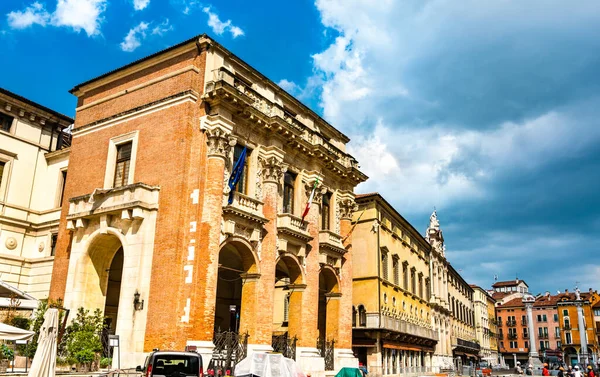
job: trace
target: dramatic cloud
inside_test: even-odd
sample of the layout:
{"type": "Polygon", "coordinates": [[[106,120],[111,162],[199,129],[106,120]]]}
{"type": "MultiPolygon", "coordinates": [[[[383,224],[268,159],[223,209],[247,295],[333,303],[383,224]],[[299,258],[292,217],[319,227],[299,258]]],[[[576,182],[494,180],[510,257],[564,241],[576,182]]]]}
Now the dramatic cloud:
{"type": "Polygon", "coordinates": [[[77,32],[84,30],[88,36],[92,36],[100,34],[100,26],[103,20],[102,15],[106,9],[107,4],[107,0],[58,0],[55,11],[51,14],[47,12],[44,6],[40,3],[36,2],[22,11],[12,11],[7,15],[9,26],[15,29],[22,29],[31,26],[35,24],[43,26],[51,25],[54,26],[63,26],[71,28],[77,32]]]}
{"type": "Polygon", "coordinates": [[[50,20],[50,14],[46,10],[44,5],[40,3],[36,2],[30,6],[26,8],[22,11],[13,11],[7,14],[8,22],[10,27],[16,29],[21,29],[26,28],[34,24],[45,26],[50,20]]]}
{"type": "Polygon", "coordinates": [[[133,0],[134,9],[138,11],[141,10],[145,9],[149,4],[150,2],[150,0],[133,0]]]}
{"type": "Polygon", "coordinates": [[[232,25],[231,19],[224,22],[220,19],[218,15],[213,11],[211,7],[205,7],[201,10],[208,15],[208,25],[216,35],[222,35],[226,31],[230,32],[233,38],[236,38],[244,35],[244,31],[237,26],[232,25]]]}
{"type": "MultiPolygon", "coordinates": [[[[560,1],[455,2],[446,0],[365,3],[360,0],[319,0],[315,2],[332,43],[313,56],[313,74],[304,88],[286,80],[280,82],[294,95],[306,92],[318,97],[325,118],[353,139],[348,150],[356,156],[369,179],[358,191],[379,191],[423,232],[430,212],[437,205],[448,245],[448,259],[469,278],[488,287],[496,274],[511,280],[515,274],[533,283],[533,289],[572,288],[576,279],[563,275],[559,262],[548,253],[564,258],[575,249],[573,256],[584,260],[600,250],[590,238],[589,224],[600,209],[600,200],[595,199],[600,186],[595,168],[600,161],[600,77],[596,72],[600,57],[600,15],[596,1],[582,1],[575,7],[560,1]]],[[[591,275],[599,265],[591,263],[575,264],[572,270],[591,275]]],[[[596,220],[592,229],[600,229],[596,220]]]]}
{"type": "Polygon", "coordinates": [[[141,40],[146,37],[146,31],[150,25],[146,22],[142,22],[130,30],[121,43],[120,46],[122,50],[127,52],[131,52],[138,48],[141,44],[141,40]]]}

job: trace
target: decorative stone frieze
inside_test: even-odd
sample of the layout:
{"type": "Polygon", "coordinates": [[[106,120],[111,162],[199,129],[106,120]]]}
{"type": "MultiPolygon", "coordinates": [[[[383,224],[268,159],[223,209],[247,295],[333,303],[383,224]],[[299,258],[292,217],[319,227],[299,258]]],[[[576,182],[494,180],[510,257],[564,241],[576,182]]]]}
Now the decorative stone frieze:
{"type": "Polygon", "coordinates": [[[236,145],[237,139],[231,136],[233,128],[233,123],[221,116],[206,116],[201,118],[201,130],[205,131],[207,137],[208,155],[209,158],[221,158],[225,160],[229,157],[231,148],[236,145]]]}

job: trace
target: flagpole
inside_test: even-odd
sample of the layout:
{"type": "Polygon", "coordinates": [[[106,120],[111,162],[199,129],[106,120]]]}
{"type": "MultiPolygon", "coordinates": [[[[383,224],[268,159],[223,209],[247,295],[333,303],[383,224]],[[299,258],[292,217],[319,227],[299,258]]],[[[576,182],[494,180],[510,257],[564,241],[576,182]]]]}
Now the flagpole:
{"type": "Polygon", "coordinates": [[[366,207],[361,213],[348,233],[342,240],[342,243],[346,241],[347,238],[351,235],[361,218],[364,213],[365,213],[366,209],[366,207]]]}

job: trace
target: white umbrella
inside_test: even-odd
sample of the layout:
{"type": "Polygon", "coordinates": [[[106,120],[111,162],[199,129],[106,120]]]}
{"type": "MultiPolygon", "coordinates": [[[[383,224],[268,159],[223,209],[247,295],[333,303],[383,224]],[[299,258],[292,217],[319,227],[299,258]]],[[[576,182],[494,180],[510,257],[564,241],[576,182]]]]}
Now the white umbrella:
{"type": "Polygon", "coordinates": [[[44,322],[40,330],[38,341],[38,346],[29,372],[28,377],[54,377],[55,374],[57,346],[58,320],[58,310],[53,308],[48,309],[44,317],[44,322]]]}
{"type": "Polygon", "coordinates": [[[29,340],[34,336],[34,332],[14,327],[4,323],[0,323],[0,339],[5,340],[29,340]]]}

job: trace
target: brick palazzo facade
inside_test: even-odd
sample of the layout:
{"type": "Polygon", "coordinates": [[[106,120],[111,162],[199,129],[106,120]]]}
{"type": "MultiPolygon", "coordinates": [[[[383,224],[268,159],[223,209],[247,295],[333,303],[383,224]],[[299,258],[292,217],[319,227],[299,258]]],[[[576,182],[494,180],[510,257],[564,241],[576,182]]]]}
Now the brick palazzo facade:
{"type": "Polygon", "coordinates": [[[296,359],[306,371],[321,374],[325,365],[315,345],[318,338],[335,340],[335,368],[358,363],[351,352],[352,320],[352,262],[349,243],[344,237],[350,231],[352,214],[355,207],[353,188],[368,177],[359,171],[357,162],[344,151],[349,139],[287,93],[209,37],[202,35],[76,86],[71,92],[78,97],[69,171],[61,220],[50,295],[54,298],[64,297],[66,308],[104,309],[111,329],[121,336],[121,367],[132,367],[143,362],[144,355],[154,348],[183,350],[186,345],[196,346],[208,363],[216,330],[231,330],[249,334],[248,351],[270,350],[273,333],[298,337],[296,359]],[[244,146],[247,150],[246,168],[229,204],[228,177],[244,146]],[[316,181],[318,186],[313,204],[304,221],[300,218],[316,181]]]}

